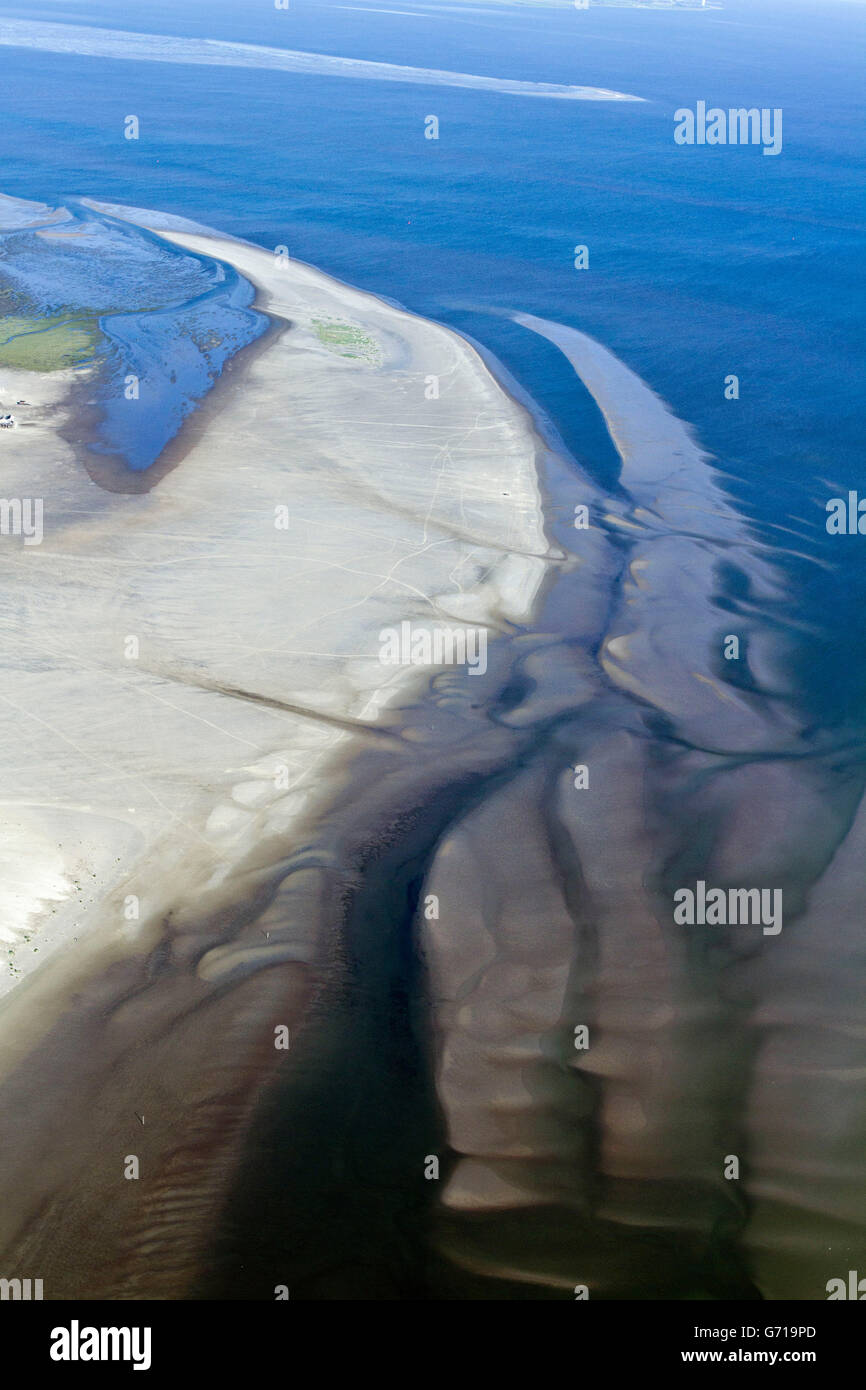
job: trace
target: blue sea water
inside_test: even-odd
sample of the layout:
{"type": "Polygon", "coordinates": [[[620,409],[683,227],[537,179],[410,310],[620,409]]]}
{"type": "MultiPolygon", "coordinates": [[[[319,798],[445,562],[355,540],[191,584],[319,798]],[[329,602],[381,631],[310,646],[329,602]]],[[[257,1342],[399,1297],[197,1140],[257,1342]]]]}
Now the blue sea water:
{"type": "Polygon", "coordinates": [[[103,338],[96,356],[97,380],[88,387],[99,404],[99,419],[91,449],[115,459],[119,467],[144,472],[177,434],[185,418],[206,395],[228,359],[267,330],[268,319],[252,307],[254,288],[232,267],[171,246],[146,231],[92,211],[70,199],[72,207],[61,221],[46,221],[42,226],[0,233],[0,282],[45,318],[70,310],[96,314],[103,338]],[[126,404],[132,389],[142,408],[131,412],[126,404]]]}
{"type": "Polygon", "coordinates": [[[789,583],[784,615],[803,625],[797,673],[805,701],[824,724],[860,716],[866,694],[866,575],[861,538],[826,535],[824,503],[861,483],[863,157],[866,152],[863,89],[866,7],[841,0],[728,0],[723,9],[700,13],[447,4],[400,16],[399,0],[381,7],[292,2],[289,11],[225,0],[149,0],[127,11],[106,0],[45,0],[38,10],[0,3],[0,18],[27,18],[296,48],[374,60],[541,81],[600,85],[640,95],[645,103],[572,103],[464,90],[203,66],[177,66],[0,48],[0,189],[15,196],[57,203],[75,195],[162,209],[290,253],[469,334],[498,356],[544,411],[579,461],[600,479],[614,478],[616,458],[595,407],[556,348],[505,318],[502,311],[519,310],[581,328],[615,351],[692,425],[760,538],[774,546],[789,583]],[[784,113],[784,151],[774,159],[751,147],[679,147],[673,142],[673,111],[701,100],[717,106],[780,107],[784,113]],[[139,116],[141,139],[123,139],[126,115],[139,116]],[[590,269],[574,270],[574,246],[589,246],[590,269]],[[739,376],[740,400],[725,400],[724,379],[739,376]],[[425,116],[440,121],[439,141],[424,139],[425,116]]]}

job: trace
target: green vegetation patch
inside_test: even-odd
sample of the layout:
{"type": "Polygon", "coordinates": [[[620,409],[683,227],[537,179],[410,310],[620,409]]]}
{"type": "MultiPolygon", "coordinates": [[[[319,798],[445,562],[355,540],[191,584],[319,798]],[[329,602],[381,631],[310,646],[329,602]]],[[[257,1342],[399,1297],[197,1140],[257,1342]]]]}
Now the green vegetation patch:
{"type": "Polygon", "coordinates": [[[74,367],[92,359],[102,336],[95,317],[81,316],[77,317],[57,316],[50,318],[15,315],[0,318],[0,365],[13,369],[49,372],[74,367]]]}
{"type": "Polygon", "coordinates": [[[338,355],[363,360],[374,366],[381,366],[384,359],[382,351],[378,342],[357,325],[342,320],[329,318],[317,318],[312,320],[312,328],[320,342],[338,355]]]}

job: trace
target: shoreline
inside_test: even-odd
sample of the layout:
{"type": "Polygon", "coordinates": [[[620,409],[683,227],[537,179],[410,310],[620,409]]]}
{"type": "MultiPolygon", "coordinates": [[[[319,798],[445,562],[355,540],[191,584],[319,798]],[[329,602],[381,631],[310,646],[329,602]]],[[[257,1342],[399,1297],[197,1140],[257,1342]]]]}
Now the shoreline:
{"type": "MultiPolygon", "coordinates": [[[[347,916],[367,867],[415,821],[428,855],[438,826],[425,820],[431,797],[453,798],[502,775],[532,734],[487,721],[485,710],[508,686],[512,663],[537,643],[521,635],[557,555],[546,541],[536,464],[544,449],[531,421],[458,334],[295,265],[287,281],[297,292],[285,315],[295,326],[249,363],[202,440],[147,494],[105,492],[90,480],[65,442],[43,426],[20,477],[44,478],[53,500],[43,546],[14,553],[8,624],[17,622],[23,646],[7,643],[7,691],[22,686],[14,719],[0,705],[0,740],[30,733],[26,709],[38,703],[40,724],[20,755],[33,783],[63,788],[63,804],[113,810],[115,825],[134,823],[141,837],[93,908],[55,919],[53,955],[9,990],[0,1013],[4,1113],[27,1114],[27,1096],[40,1095],[39,1114],[4,1139],[2,1186],[17,1195],[0,1219],[4,1266],[14,1273],[23,1239],[46,1276],[46,1297],[174,1297],[189,1271],[188,1237],[199,1249],[228,1193],[255,1108],[282,1058],[272,1045],[275,1026],[303,1031],[349,944],[347,916]],[[377,633],[405,618],[512,634],[490,644],[489,669],[475,680],[462,668],[388,668],[376,654],[377,633]],[[378,338],[383,364],[341,360],[309,329],[310,315],[346,315],[378,338]],[[154,1178],[124,1216],[107,1202],[118,1148],[139,1152],[154,1178]],[[52,1178],[32,1157],[44,1147],[42,1116],[64,1134],[63,1172],[52,1178]],[[165,1200],[180,1134],[198,1136],[181,1164],[189,1198],[165,1200]],[[160,1258],[129,1264],[129,1246],[156,1239],[160,1258]],[[123,633],[139,638],[139,665],[122,666],[123,633]],[[291,529],[274,532],[274,500],[291,504],[291,529]],[[442,397],[425,403],[421,387],[431,372],[441,377],[442,397]],[[40,669],[31,675],[26,654],[39,649],[40,669]],[[62,479],[67,513],[57,511],[58,479],[62,479]],[[423,406],[443,412],[418,425],[423,406]],[[49,751],[44,780],[36,750],[49,751]]],[[[267,280],[273,259],[256,247],[244,252],[267,280]]],[[[104,816],[97,823],[100,844],[114,834],[104,816]]],[[[36,864],[36,840],[19,851],[36,864]]],[[[221,240],[207,250],[233,253],[221,240]]]]}
{"type": "Polygon", "coordinates": [[[269,314],[270,322],[264,333],[242,348],[230,358],[209,390],[185,417],[178,430],[151,465],[141,470],[132,469],[115,457],[93,451],[89,442],[101,417],[101,408],[82,399],[92,391],[89,381],[73,384],[70,394],[71,420],[58,433],[73,449],[92,481],[107,492],[126,494],[140,494],[150,492],[169,473],[181,464],[195,444],[204,440],[206,432],[225,405],[223,398],[237,373],[242,373],[248,363],[291,329],[291,324],[277,321],[269,314]]]}
{"type": "MultiPolygon", "coordinates": [[[[229,446],[220,439],[221,419],[239,410],[243,398],[251,389],[273,391],[276,387],[261,380],[251,388],[257,370],[265,375],[274,353],[289,354],[287,361],[300,358],[300,372],[313,370],[320,387],[327,394],[329,380],[339,382],[341,374],[358,371],[369,382],[383,376],[367,363],[356,365],[325,355],[321,343],[311,342],[308,329],[301,349],[296,346],[297,331],[292,317],[278,308],[283,284],[295,282],[308,316],[323,299],[332,308],[364,321],[365,314],[375,319],[375,330],[394,340],[392,357],[384,376],[394,375],[396,400],[405,407],[406,383],[420,374],[409,372],[413,353],[429,354],[431,350],[447,356],[450,368],[470,385],[470,393],[481,391],[480,401],[501,413],[506,423],[486,427],[502,433],[507,442],[504,460],[514,448],[525,450],[525,458],[514,472],[519,454],[514,454],[512,465],[505,463],[485,480],[481,475],[486,465],[482,461],[480,469],[446,460],[438,465],[436,448],[415,444],[410,431],[409,458],[417,458],[419,447],[434,466],[430,494],[420,514],[410,488],[404,502],[392,495],[385,499],[373,484],[373,476],[348,479],[350,491],[339,501],[339,493],[334,498],[339,511],[361,507],[361,514],[373,519],[374,531],[380,529],[402,568],[406,543],[399,539],[404,530],[418,529],[422,544],[416,566],[427,551],[432,555],[443,547],[457,556],[462,555],[461,565],[476,574],[476,581],[467,588],[462,580],[449,596],[424,601],[417,611],[417,598],[407,603],[395,591],[396,607],[376,615],[375,631],[390,617],[396,623],[419,615],[427,620],[437,618],[453,625],[477,621],[494,637],[504,619],[507,630],[526,620],[536,601],[550,562],[556,560],[545,535],[540,480],[534,469],[542,456],[543,442],[535,432],[534,422],[503,388],[475,350],[453,330],[393,307],[369,293],[337,281],[317,268],[293,261],[288,272],[274,269],[273,257],[260,248],[224,238],[199,237],[154,226],[154,233],[181,244],[196,242],[202,253],[231,261],[241,273],[248,276],[256,289],[255,306],[274,320],[274,329],[238,354],[234,371],[223,374],[203,404],[193,413],[167,449],[168,457],[144,472],[149,486],[129,487],[135,474],[126,477],[122,490],[109,486],[107,477],[76,480],[69,451],[70,441],[81,433],[80,419],[75,419],[76,396],[87,389],[87,382],[69,373],[63,384],[71,392],[63,399],[63,418],[54,441],[64,440],[65,463],[63,464],[64,489],[69,506],[60,532],[57,531],[58,515],[52,499],[47,508],[49,532],[36,562],[45,557],[53,544],[72,554],[81,548],[76,538],[81,510],[89,519],[83,530],[89,537],[86,547],[97,546],[93,560],[98,560],[101,546],[109,545],[104,560],[94,573],[105,573],[103,566],[116,564],[110,553],[116,548],[111,536],[116,525],[118,542],[125,531],[132,536],[141,529],[136,513],[140,504],[158,516],[164,511],[168,499],[165,489],[174,487],[172,506],[184,520],[191,541],[196,533],[194,519],[198,479],[205,479],[208,473],[208,452],[214,450],[227,461],[229,446]],[[514,513],[511,504],[501,506],[493,500],[500,473],[507,481],[510,468],[512,483],[522,477],[517,495],[518,511],[514,513]],[[401,334],[414,344],[409,350],[396,346],[401,334]],[[182,460],[195,470],[195,478],[177,468],[182,460]],[[437,475],[451,473],[454,480],[443,483],[437,475]],[[480,566],[479,554],[490,557],[480,566]]],[[[176,690],[188,686],[188,696],[181,697],[198,705],[201,699],[216,701],[222,711],[228,701],[242,711],[237,728],[254,725],[259,764],[270,757],[272,761],[280,753],[278,728],[269,737],[268,720],[282,718],[276,711],[285,710],[285,717],[319,729],[314,741],[321,744],[324,756],[330,748],[343,761],[343,754],[339,751],[347,737],[354,744],[352,728],[360,739],[359,747],[370,737],[375,739],[387,706],[429,686],[438,669],[375,667],[375,648],[370,634],[366,638],[349,636],[349,628],[338,643],[345,650],[342,658],[335,652],[325,665],[342,662],[341,684],[345,687],[345,671],[369,671],[375,676],[364,675],[369,690],[358,704],[356,696],[346,705],[344,696],[326,695],[327,686],[295,700],[282,680],[262,681],[264,697],[277,697],[272,709],[257,709],[244,696],[240,702],[233,700],[230,687],[242,692],[245,685],[252,685],[251,698],[256,696],[256,683],[237,679],[237,675],[208,679],[205,672],[186,674],[159,659],[148,668],[143,660],[129,679],[126,672],[119,676],[123,692],[128,689],[134,702],[136,689],[142,678],[153,696],[164,705],[167,692],[171,701],[176,690]],[[339,716],[352,716],[341,732],[339,716]],[[353,643],[362,649],[353,655],[353,643]]],[[[104,937],[104,949],[110,955],[139,952],[153,933],[142,920],[134,929],[132,924],[110,926],[112,915],[116,925],[123,901],[117,901],[123,887],[132,893],[143,867],[160,839],[159,820],[149,816],[145,825],[117,806],[109,814],[117,819],[118,833],[122,822],[134,829],[137,843],[143,833],[142,850],[129,862],[121,851],[118,858],[120,866],[110,879],[102,879],[102,889],[109,895],[101,907],[97,901],[82,920],[79,906],[69,897],[52,909],[51,929],[46,931],[46,917],[29,918],[25,929],[38,942],[39,964],[45,963],[46,970],[36,970],[36,994],[42,997],[41,1009],[50,991],[49,977],[76,973],[71,958],[64,963],[74,934],[77,936],[74,958],[82,966],[81,977],[86,978],[98,964],[97,940],[104,937]],[[98,919],[104,919],[104,929],[97,925],[98,919]]],[[[226,806],[224,790],[221,794],[218,785],[224,783],[224,774],[218,774],[209,800],[208,792],[198,792],[182,816],[192,815],[191,830],[183,832],[193,846],[204,836],[223,841],[220,856],[229,853],[229,842],[241,823],[262,814],[254,811],[257,803],[261,805],[262,785],[254,795],[252,785],[242,794],[254,797],[250,807],[239,805],[231,793],[226,806]],[[198,811],[193,808],[198,800],[201,804],[198,811]]],[[[52,452],[51,432],[45,433],[48,412],[57,404],[56,381],[48,393],[38,438],[45,454],[52,452]]],[[[38,962],[22,961],[23,976],[2,981],[22,1003],[31,990],[22,988],[38,962]]],[[[224,462],[219,490],[227,503],[242,482],[225,472],[224,462]]],[[[120,673],[112,660],[99,681],[110,693],[120,673]]],[[[206,788],[218,769],[198,768],[194,780],[206,788]]],[[[441,563],[424,562],[431,575],[442,576],[434,582],[437,589],[447,574],[441,563]]],[[[452,406],[445,408],[458,437],[465,431],[452,406]]],[[[40,797],[21,798],[32,821],[40,797]]],[[[337,575],[338,568],[327,562],[317,561],[318,571],[326,576],[329,571],[337,575]]],[[[345,519],[334,532],[335,544],[342,544],[346,533],[345,519]]],[[[240,451],[237,470],[248,476],[249,468],[240,451]]],[[[292,425],[275,438],[292,440],[292,425]]],[[[368,472],[363,451],[368,446],[359,445],[363,473],[368,472]]],[[[87,815],[105,814],[105,806],[96,805],[87,815]]],[[[276,497],[281,486],[275,474],[271,485],[276,497]]],[[[177,810],[190,801],[182,793],[177,810]]],[[[334,443],[336,461],[343,440],[334,443]]],[[[123,627],[135,627],[132,618],[124,620],[123,627]]],[[[29,430],[16,431],[20,443],[29,430]]],[[[97,666],[105,661],[105,651],[99,653],[97,666]]],[[[62,553],[57,556],[60,566],[67,565],[62,553]]],[[[388,412],[383,417],[383,428],[388,430],[388,412]]],[[[79,797],[81,804],[91,804],[87,796],[79,797]]],[[[207,549],[207,533],[199,541],[207,549]]],[[[332,477],[327,487],[340,486],[332,477]]],[[[167,558],[157,563],[178,565],[167,558]]],[[[61,883],[66,870],[58,867],[61,883]]],[[[177,772],[170,773],[173,783],[177,783],[177,772]]],[[[139,796],[130,795],[127,800],[138,802],[139,796]]],[[[241,561],[241,569],[249,569],[246,561],[241,561]]],[[[386,570],[382,582],[390,584],[386,570]]],[[[147,916],[142,898],[142,917],[147,916]]],[[[54,470],[48,465],[46,479],[54,470]]],[[[29,395],[35,398],[34,382],[29,395]]],[[[478,435],[480,448],[485,434],[478,435]]],[[[267,798],[276,804],[280,797],[267,798]]]]}
{"type": "MultiPolygon", "coordinates": [[[[30,551],[27,574],[106,601],[105,626],[118,634],[155,615],[120,728],[151,718],[165,746],[137,749],[152,780],[166,751],[175,781],[198,780],[169,827],[151,816],[146,851],[80,946],[12,992],[0,1017],[9,1059],[0,1108],[16,1115],[38,1094],[39,1115],[11,1132],[1,1169],[16,1208],[0,1214],[0,1248],[10,1275],[36,1260],[50,1298],[262,1298],[288,1278],[295,1298],[349,1297],[560,1296],[579,1278],[601,1299],[626,1298],[649,1285],[664,1298],[809,1297],[824,1279],[814,1192],[850,1241],[861,1229],[846,1187],[859,1120],[855,1109],[827,1157],[821,1147],[857,1056],[863,1009],[850,990],[862,952],[847,919],[866,827],[858,783],[821,731],[804,729],[784,667],[784,632],[756,599],[776,593],[773,549],[755,544],[694,433],[621,359],[568,324],[514,315],[561,348],[602,412],[623,468],[610,493],[550,454],[553,495],[588,502],[593,524],[578,530],[565,507],[539,557],[539,431],[451,331],[341,291],[308,266],[273,288],[294,328],[253,364],[213,434],[147,495],[102,493],[67,459],[74,498],[84,488],[97,510],[51,557],[30,551]],[[395,616],[500,625],[482,677],[456,667],[384,680],[369,640],[395,616]],[[749,928],[682,930],[671,910],[678,891],[695,879],[784,890],[785,930],[769,939],[749,928]],[[793,1069],[821,1121],[810,1130],[812,1173],[790,1161],[802,1138],[778,1078],[793,1069]],[[436,364],[457,388],[445,430],[418,424],[419,385],[436,364]],[[104,1201],[130,1148],[143,1155],[149,1180],[122,1206],[104,1201]],[[720,1178],[719,1156],[743,1142],[751,1158],[740,1195],[720,1178]],[[721,635],[731,627],[743,635],[751,684],[722,664],[721,635]],[[275,497],[292,503],[288,550],[262,522],[275,497]],[[64,1133],[62,1170],[45,1172],[35,1160],[50,1133],[64,1133]],[[813,1034],[802,1036],[802,979],[819,982],[813,1034]],[[140,884],[143,912],[136,926],[118,927],[125,896],[140,884]],[[442,1154],[444,1184],[424,1184],[422,1155],[442,1154]],[[266,787],[279,757],[292,767],[287,796],[266,787]],[[397,1238],[379,1243],[368,1210],[387,1211],[397,1238]],[[369,360],[340,362],[334,344],[359,343],[369,360]],[[755,600],[733,607],[731,569],[755,600]],[[798,1248],[777,1240],[779,1202],[798,1248]],[[338,309],[353,329],[316,333],[338,309]],[[517,495],[517,517],[503,514],[503,479],[517,495]],[[291,1029],[291,1051],[274,1052],[277,1027],[291,1029]],[[591,1047],[576,1050],[576,1024],[589,1030],[591,1047]]],[[[111,733],[109,656],[99,647],[101,614],[89,611],[87,637],[100,657],[99,716],[111,733]]],[[[247,246],[238,269],[267,274],[268,253],[247,246]]],[[[46,713],[44,670],[30,700],[46,713]]],[[[79,710],[78,671],[64,708],[79,710]]],[[[62,610],[79,642],[75,605],[62,610]]]]}
{"type": "MultiPolygon", "coordinates": [[[[289,257],[290,262],[341,287],[353,295],[364,296],[390,310],[433,325],[457,337],[471,349],[505,396],[530,419],[541,446],[539,452],[572,457],[551,419],[525,388],[519,386],[509,368],[485,345],[441,319],[422,314],[387,296],[366,290],[313,263],[297,257],[289,257]]],[[[160,214],[166,226],[153,223],[150,210],[129,208],[82,198],[84,204],[140,226],[157,236],[168,235],[172,230],[245,247],[265,255],[273,255],[257,243],[246,239],[222,234],[216,229],[170,214],[160,214]],[[136,212],[137,216],[124,218],[123,213],[136,212]]],[[[179,456],[169,467],[176,467],[191,446],[185,443],[186,433],[220,390],[225,373],[236,363],[239,369],[255,357],[257,348],[264,347],[271,335],[269,329],[262,337],[245,346],[227,362],[225,371],[196,408],[184,421],[178,433],[152,467],[143,471],[146,476],[161,468],[164,455],[177,449],[179,456]]],[[[258,295],[251,307],[274,319],[273,307],[259,298],[268,294],[263,286],[247,275],[258,295]]],[[[536,471],[539,493],[544,494],[544,467],[539,465],[536,471]]],[[[286,319],[273,325],[280,333],[290,331],[293,325],[286,319]]],[[[544,498],[541,503],[542,517],[550,523],[544,498]]],[[[127,476],[133,470],[121,469],[122,477],[127,476]]]]}

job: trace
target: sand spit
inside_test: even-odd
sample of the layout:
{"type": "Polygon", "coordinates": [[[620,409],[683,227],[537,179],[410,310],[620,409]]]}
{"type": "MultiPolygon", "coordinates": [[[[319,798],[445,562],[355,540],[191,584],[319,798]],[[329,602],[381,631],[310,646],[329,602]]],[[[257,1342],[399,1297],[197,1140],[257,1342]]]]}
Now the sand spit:
{"type": "Polygon", "coordinates": [[[542,446],[529,419],[461,338],[297,263],[224,239],[172,233],[172,240],[236,264],[284,331],[215,394],[209,423],[175,470],[145,494],[106,493],[89,479],[65,439],[71,376],[0,373],[0,399],[26,399],[19,424],[2,442],[5,493],[44,503],[44,538],[32,547],[13,534],[2,537],[4,673],[0,728],[5,764],[3,805],[5,1000],[0,1020],[7,1127],[0,1150],[0,1185],[7,1194],[0,1234],[3,1271],[34,1261],[47,1272],[46,1297],[175,1297],[191,1286],[255,1097],[285,1054],[275,1049],[275,1027],[297,1028],[307,1000],[321,989],[362,861],[392,836],[395,807],[459,776],[487,774],[511,755],[514,738],[497,730],[476,747],[455,688],[437,720],[415,702],[434,672],[380,662],[381,632],[409,621],[418,629],[481,630],[490,639],[487,674],[465,675],[470,692],[504,680],[496,643],[526,622],[555,554],[544,535],[536,469],[542,446]],[[373,782],[359,793],[350,773],[365,749],[380,750],[373,782]],[[143,1185],[123,1180],[125,1154],[141,1158],[143,1185]],[[47,1158],[46,1128],[64,1139],[47,1158]]]}
{"type": "MultiPolygon", "coordinates": [[[[574,329],[523,317],[564,349],[605,415],[623,463],[619,490],[608,497],[566,459],[546,459],[554,544],[542,536],[532,428],[460,339],[298,265],[162,222],[176,243],[228,257],[257,284],[264,309],[292,325],[222,395],[207,434],[148,495],[100,493],[46,431],[44,474],[69,508],[42,546],[8,553],[31,568],[5,599],[16,710],[5,745],[21,794],[16,853],[60,833],[57,786],[76,827],[88,811],[142,837],[116,854],[125,875],[81,921],[87,932],[9,994],[0,1021],[7,1064],[0,1113],[15,1117],[0,1149],[0,1264],[6,1276],[43,1277],[46,1297],[272,1299],[279,1284],[301,1299],[384,1299],[595,1298],[824,1299],[826,1282],[856,1266],[863,1243],[863,1019],[858,874],[863,838],[863,768],[848,731],[806,728],[787,669],[788,615],[768,550],[751,537],[690,431],[626,365],[574,329]],[[383,673],[369,645],[398,612],[416,621],[478,622],[495,632],[486,672],[383,673]],[[697,881],[783,890],[784,929],[683,927],[673,920],[674,890],[697,881]],[[742,662],[725,662],[721,643],[730,632],[743,637],[742,662]],[[588,530],[571,523],[576,504],[590,507],[588,530]],[[117,646],[139,636],[137,667],[117,646]],[[138,1181],[122,1176],[130,1154],[141,1161],[138,1181]],[[143,906],[136,922],[123,915],[131,893],[143,906]],[[278,505],[288,506],[289,530],[273,528],[278,505]]],[[[57,888],[57,852],[39,881],[57,888]]]]}
{"type": "MultiPolygon", "coordinates": [[[[300,264],[236,243],[173,234],[173,241],[228,259],[256,282],[262,306],[288,329],[222,394],[211,424],[154,492],[140,497],[105,494],[88,480],[57,431],[65,425],[63,398],[74,374],[1,373],[0,399],[29,401],[15,411],[21,427],[2,439],[6,496],[43,500],[44,538],[41,546],[4,536],[6,801],[17,861],[26,824],[33,827],[30,870],[35,886],[48,875],[51,909],[34,919],[22,895],[21,915],[0,923],[10,938],[40,926],[32,944],[43,954],[81,920],[81,907],[98,902],[108,886],[93,857],[105,858],[106,824],[114,823],[111,879],[129,870],[131,860],[165,837],[214,857],[207,879],[269,823],[287,823],[316,787],[323,761],[358,723],[377,729],[380,711],[413,673],[380,664],[379,632],[400,622],[495,631],[526,619],[548,563],[534,465],[539,444],[524,413],[502,392],[471,348],[453,333],[400,312],[300,264]],[[223,693],[234,690],[276,701],[276,709],[223,693]],[[57,815],[81,832],[70,841],[57,815]],[[425,398],[435,377],[439,399],[425,398]]],[[[14,950],[5,989],[40,960],[34,951],[14,950]]],[[[131,945],[146,929],[120,914],[113,931],[131,945]]],[[[148,892],[138,895],[141,924],[149,919],[148,892]]]]}
{"type": "Polygon", "coordinates": [[[8,230],[52,224],[63,220],[68,215],[64,208],[53,208],[41,203],[13,198],[0,193],[0,230],[8,230]]]}
{"type": "Polygon", "coordinates": [[[317,75],[469,89],[529,97],[553,99],[628,102],[643,101],[639,97],[609,89],[588,86],[527,81],[408,66],[273,47],[216,40],[139,33],[40,21],[0,19],[0,46],[21,47],[43,51],[114,59],[271,70],[298,75],[317,75]]]}
{"type": "MultiPolygon", "coordinates": [[[[608,691],[578,703],[513,780],[467,811],[442,839],[423,887],[439,900],[439,920],[416,923],[425,945],[436,1034],[436,1084],[452,1155],[438,1226],[438,1246],[474,1289],[493,1279],[508,1298],[534,1288],[568,1298],[580,1285],[599,1298],[825,1298],[826,1281],[856,1262],[864,1240],[864,1011],[858,991],[864,968],[855,864],[863,858],[862,759],[844,731],[805,728],[786,666],[785,610],[769,552],[750,537],[689,430],[629,369],[599,344],[568,327],[518,314],[516,320],[560,345],[601,408],[623,461],[617,498],[600,497],[575,478],[573,500],[591,505],[593,527],[557,538],[583,559],[585,568],[562,567],[537,624],[583,609],[570,634],[582,652],[595,649],[608,691]],[[753,926],[676,928],[673,891],[700,878],[715,884],[776,886],[786,901],[785,930],[771,940],[753,926]],[[611,605],[585,604],[587,572],[609,578],[611,605]],[[747,666],[722,659],[725,633],[740,635],[747,666]],[[520,842],[520,858],[502,856],[501,845],[520,842]]],[[[567,694],[565,653],[552,646],[519,722],[567,694]]]]}

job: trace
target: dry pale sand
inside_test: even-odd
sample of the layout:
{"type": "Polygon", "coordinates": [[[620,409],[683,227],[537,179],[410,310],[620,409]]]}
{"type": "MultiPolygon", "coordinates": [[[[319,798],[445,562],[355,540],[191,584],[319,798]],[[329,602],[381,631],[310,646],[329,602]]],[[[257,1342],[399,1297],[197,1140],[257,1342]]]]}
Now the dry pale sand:
{"type": "Polygon", "coordinates": [[[64,382],[1,447],[13,461],[30,429],[25,494],[46,496],[44,545],[7,549],[13,582],[4,591],[9,709],[4,753],[12,770],[15,861],[43,854],[39,876],[22,876],[16,911],[57,906],[54,960],[10,990],[0,1022],[9,1061],[0,1112],[20,1117],[1,1148],[0,1260],[7,1275],[44,1277],[47,1298],[271,1297],[278,1282],[303,1299],[562,1297],[585,1285],[592,1298],[824,1298],[826,1281],[856,1267],[863,1241],[863,952],[856,908],[865,824],[844,733],[805,727],[785,660],[789,626],[770,552],[752,538],[688,428],[614,355],[571,328],[521,316],[565,352],[603,412],[623,462],[619,490],[609,497],[561,460],[548,460],[563,523],[550,523],[561,552],[543,538],[532,426],[460,339],[303,267],[187,229],[163,232],[179,244],[232,259],[288,328],[214,398],[205,430],[152,492],[129,497],[96,489],[54,431],[64,382]],[[490,625],[488,673],[389,671],[377,662],[378,631],[399,619],[490,625]],[[717,885],[774,885],[785,892],[784,930],[768,938],[755,926],[693,930],[673,922],[673,891],[700,878],[717,885]],[[94,907],[74,907],[66,833],[112,849],[117,871],[91,857],[94,907]],[[343,358],[322,341],[322,322],[353,324],[367,359],[343,358]],[[742,637],[744,666],[724,662],[728,632],[742,637]],[[592,507],[588,530],[569,526],[573,504],[592,507]],[[291,1051],[275,1054],[273,1029],[291,1027],[291,1051]],[[141,1181],[123,1181],[125,1155],[141,1158],[141,1181]],[[443,1163],[438,1184],[423,1177],[431,1155],[443,1163]],[[429,376],[440,377],[440,400],[423,398],[429,376]],[[289,508],[289,530],[272,525],[279,504],[289,508]],[[135,662],[122,655],[126,637],[140,638],[135,662]],[[142,903],[137,921],[123,915],[130,894],[142,903]]]}
{"type": "MultiPolygon", "coordinates": [[[[44,541],[37,547],[4,537],[5,584],[0,611],[5,650],[0,739],[5,767],[2,936],[8,956],[1,988],[10,989],[63,942],[83,946],[96,929],[117,954],[146,950],[152,924],[179,897],[228,887],[233,866],[264,831],[286,833],[327,781],[327,760],[377,723],[380,710],[415,673],[379,663],[379,631],[407,619],[428,626],[484,626],[491,633],[527,618],[547,565],[536,472],[538,442],[527,416],[499,387],[471,347],[452,332],[404,313],[309,268],[239,243],[167,233],[177,243],[231,261],[257,285],[260,306],[284,321],[285,332],[208,403],[208,421],[177,468],[146,495],[106,494],[89,481],[59,433],[71,374],[0,373],[0,400],[31,402],[15,411],[20,427],[1,438],[5,496],[44,499],[44,541]],[[343,355],[316,336],[316,324],[350,324],[364,339],[368,360],[343,355]],[[272,699],[298,712],[253,704],[225,692],[235,689],[272,699]],[[439,399],[425,399],[425,382],[438,377],[439,399]],[[133,893],[140,902],[137,922],[123,903],[133,893]]],[[[65,949],[65,964],[86,955],[65,949]]]]}
{"type": "Polygon", "coordinates": [[[2,1145],[3,1213],[0,1238],[4,1269],[32,1259],[49,1274],[48,1296],[175,1296],[187,1285],[239,1149],[250,1107],[278,1061],[273,1029],[298,1023],[327,963],[358,854],[383,835],[418,758],[429,765],[424,787],[447,782],[449,737],[478,768],[503,759],[506,745],[472,751],[445,698],[439,727],[406,712],[436,672],[382,664],[380,633],[405,621],[429,629],[484,629],[494,669],[497,641],[526,621],[555,554],[545,538],[537,474],[541,445],[530,420],[461,337],[299,264],[216,236],[165,231],[174,242],[229,261],[250,278],[281,331],[222,382],[186,435],[179,463],[148,493],[105,491],[91,481],[71,445],[70,375],[0,374],[0,400],[27,400],[1,441],[5,495],[44,500],[44,538],[39,546],[4,536],[3,653],[0,741],[4,763],[2,866],[6,997],[1,1018],[5,1113],[19,1117],[2,1145]],[[353,812],[351,770],[366,751],[394,773],[389,787],[378,764],[353,812]],[[355,851],[326,847],[327,820],[342,808],[355,851]],[[121,1178],[126,1153],[139,1153],[150,1180],[140,1187],[121,1178]],[[348,333],[363,355],[348,356],[337,338],[348,333]],[[46,1126],[65,1141],[47,1157],[46,1126]],[[155,1262],[135,1254],[155,1241],[161,1253],[155,1262]],[[153,1233],[168,1221],[167,1244],[153,1233]]]}

